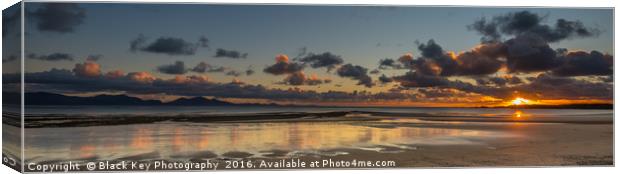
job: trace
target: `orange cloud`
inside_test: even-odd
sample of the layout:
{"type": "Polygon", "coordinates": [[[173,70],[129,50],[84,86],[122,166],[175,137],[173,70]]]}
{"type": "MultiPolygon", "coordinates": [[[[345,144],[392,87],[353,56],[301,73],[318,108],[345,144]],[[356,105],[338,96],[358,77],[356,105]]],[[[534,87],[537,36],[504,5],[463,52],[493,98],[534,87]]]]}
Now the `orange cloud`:
{"type": "Polygon", "coordinates": [[[149,83],[153,82],[156,78],[151,74],[147,72],[133,72],[126,75],[131,79],[131,80],[142,83],[149,83]]]}
{"type": "Polygon", "coordinates": [[[405,54],[400,57],[399,57],[398,61],[401,62],[409,62],[413,61],[413,57],[414,58],[412,54],[411,53],[407,53],[405,54]]]}
{"type": "Polygon", "coordinates": [[[181,84],[186,84],[207,83],[208,81],[208,76],[204,75],[194,75],[188,76],[178,75],[173,79],[170,80],[174,82],[174,83],[181,84]]]}
{"type": "Polygon", "coordinates": [[[124,72],[121,70],[115,70],[113,71],[107,72],[105,75],[106,78],[110,78],[114,79],[115,78],[119,78],[125,76],[124,72]]]}
{"type": "Polygon", "coordinates": [[[97,77],[101,75],[100,65],[96,63],[91,61],[87,61],[82,64],[78,63],[79,64],[75,64],[73,71],[77,76],[86,77],[97,77]]]}
{"type": "Polygon", "coordinates": [[[289,57],[287,55],[283,54],[280,54],[275,57],[276,62],[280,62],[287,63],[289,62],[289,57]]]}

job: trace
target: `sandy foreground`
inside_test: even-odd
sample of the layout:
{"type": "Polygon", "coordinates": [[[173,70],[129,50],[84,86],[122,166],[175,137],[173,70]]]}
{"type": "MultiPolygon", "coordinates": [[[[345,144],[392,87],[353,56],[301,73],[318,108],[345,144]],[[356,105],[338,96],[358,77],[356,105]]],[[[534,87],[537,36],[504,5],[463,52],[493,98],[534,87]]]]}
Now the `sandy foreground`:
{"type": "MultiPolygon", "coordinates": [[[[605,166],[613,165],[613,124],[574,124],[552,123],[511,123],[513,124],[468,126],[461,128],[471,129],[508,131],[517,135],[513,137],[487,140],[478,145],[450,145],[416,146],[415,150],[406,149],[399,153],[384,153],[361,150],[346,149],[351,155],[330,157],[337,160],[351,158],[373,160],[395,160],[398,167],[491,167],[514,166],[566,166],[601,165],[605,166]]],[[[454,128],[461,127],[455,125],[454,128]]]]}
{"type": "MultiPolygon", "coordinates": [[[[251,160],[256,165],[260,161],[278,162],[280,160],[288,160],[297,159],[307,162],[330,159],[334,161],[349,161],[353,160],[372,161],[394,161],[395,165],[386,168],[416,168],[439,167],[481,167],[558,166],[609,166],[614,165],[613,154],[613,122],[612,117],[601,117],[593,116],[587,119],[572,117],[566,117],[562,119],[544,118],[517,119],[508,117],[431,117],[423,115],[415,117],[406,117],[422,120],[421,122],[383,122],[371,121],[401,117],[397,115],[385,116],[365,116],[343,117],[339,114],[331,114],[326,117],[307,119],[301,119],[296,115],[275,119],[271,115],[268,119],[258,120],[234,121],[242,124],[247,121],[275,122],[315,121],[343,121],[349,124],[389,129],[399,127],[434,128],[487,131],[503,133],[511,136],[471,139],[472,144],[445,145],[403,144],[399,147],[385,146],[374,147],[382,150],[374,150],[354,148],[323,149],[320,153],[308,155],[291,156],[291,152],[274,149],[271,155],[266,155],[262,157],[253,157],[253,154],[246,152],[232,152],[216,155],[211,152],[193,154],[191,162],[218,161],[222,163],[226,160],[251,160]]],[[[156,154],[143,154],[118,160],[140,160],[159,158],[156,154]]],[[[306,168],[270,167],[265,169],[312,169],[306,168]]],[[[360,167],[352,166],[348,168],[384,168],[382,167],[360,167]]],[[[329,168],[342,168],[340,167],[321,167],[322,169],[329,168]]],[[[219,171],[227,168],[218,168],[219,171]]],[[[254,168],[249,170],[262,170],[254,168]]]]}

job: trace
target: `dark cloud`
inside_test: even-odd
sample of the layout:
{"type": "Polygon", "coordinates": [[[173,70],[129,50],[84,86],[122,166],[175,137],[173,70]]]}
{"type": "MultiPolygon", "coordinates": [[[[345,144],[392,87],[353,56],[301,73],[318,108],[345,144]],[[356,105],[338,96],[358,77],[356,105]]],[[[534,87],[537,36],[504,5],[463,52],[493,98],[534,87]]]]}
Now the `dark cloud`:
{"type": "Polygon", "coordinates": [[[142,47],[147,40],[147,39],[144,35],[140,34],[139,36],[134,39],[130,41],[130,49],[133,53],[134,52],[142,49],[142,47]]]}
{"type": "Polygon", "coordinates": [[[341,56],[335,55],[329,52],[325,52],[321,54],[316,54],[310,53],[304,57],[299,59],[299,61],[305,63],[309,63],[312,68],[320,68],[325,67],[329,70],[331,70],[337,66],[343,63],[343,58],[342,60],[341,56]]]}
{"type": "Polygon", "coordinates": [[[203,47],[208,48],[209,46],[209,42],[208,38],[204,37],[206,36],[202,36],[200,37],[199,38],[198,43],[200,47],[203,47]]]}
{"type": "Polygon", "coordinates": [[[177,61],[172,64],[166,65],[162,65],[157,67],[157,71],[162,73],[169,74],[177,74],[175,75],[183,74],[187,73],[188,69],[185,66],[184,62],[180,61],[177,61]]]}
{"type": "Polygon", "coordinates": [[[74,59],[75,58],[71,55],[66,53],[54,53],[47,55],[38,55],[31,53],[32,54],[28,54],[26,57],[30,59],[34,59],[46,61],[62,61],[64,60],[69,61],[73,61],[74,59]]]}
{"type": "Polygon", "coordinates": [[[219,47],[216,51],[216,55],[213,57],[219,57],[217,58],[223,57],[235,59],[244,58],[242,59],[247,58],[248,54],[249,53],[242,53],[238,51],[232,50],[228,50],[220,48],[219,47]]]}
{"type": "Polygon", "coordinates": [[[142,49],[144,51],[156,53],[160,53],[172,55],[191,55],[195,54],[196,50],[196,45],[193,43],[191,43],[179,38],[166,37],[163,37],[159,38],[154,42],[142,49]]]}
{"type": "Polygon", "coordinates": [[[88,61],[97,61],[103,57],[103,55],[99,54],[93,54],[89,55],[86,59],[88,61]]]}
{"type": "Polygon", "coordinates": [[[236,70],[231,70],[227,72],[226,71],[226,75],[231,76],[235,76],[236,77],[241,76],[241,72],[235,71],[236,70]]]}
{"type": "Polygon", "coordinates": [[[212,69],[213,67],[213,66],[205,62],[201,62],[195,66],[191,71],[200,73],[204,73],[212,69]]]}
{"type": "MultiPolygon", "coordinates": [[[[394,60],[389,58],[385,58],[387,59],[381,59],[379,62],[379,69],[389,69],[387,68],[399,69],[403,68],[403,66],[394,60]]],[[[404,58],[403,61],[406,61],[404,58]]]]}
{"type": "Polygon", "coordinates": [[[504,44],[507,50],[506,51],[507,67],[510,72],[534,72],[545,71],[553,68],[559,64],[556,56],[556,52],[543,40],[538,37],[534,37],[526,35],[522,35],[507,41],[504,44]]]}
{"type": "Polygon", "coordinates": [[[383,74],[378,78],[381,83],[388,83],[393,81],[393,79],[389,77],[388,77],[384,74],[383,74]]]}
{"type": "Polygon", "coordinates": [[[601,53],[597,51],[591,51],[590,53],[582,51],[576,51],[567,53],[559,57],[559,61],[562,62],[558,67],[552,70],[552,74],[558,76],[576,76],[599,75],[609,75],[613,74],[613,56],[606,54],[601,53]]]}
{"type": "Polygon", "coordinates": [[[601,32],[594,28],[589,28],[579,21],[572,21],[564,19],[558,19],[555,21],[555,25],[548,25],[542,23],[545,17],[528,11],[520,11],[518,12],[510,13],[503,15],[493,17],[490,21],[483,18],[476,21],[471,25],[468,28],[476,31],[483,36],[482,41],[485,42],[499,41],[503,35],[515,36],[526,35],[531,35],[539,37],[547,42],[557,42],[566,39],[577,37],[587,37],[596,36],[601,32]]]}
{"type": "Polygon", "coordinates": [[[425,44],[421,44],[418,46],[418,50],[421,51],[422,58],[413,61],[413,67],[420,73],[427,75],[435,75],[448,76],[457,75],[458,69],[458,62],[451,57],[451,55],[447,54],[440,45],[438,45],[435,41],[431,39],[425,44]]]}
{"type": "Polygon", "coordinates": [[[286,55],[281,54],[281,55],[276,56],[276,63],[267,67],[262,70],[266,73],[267,73],[275,75],[290,74],[294,73],[299,72],[304,69],[304,68],[303,64],[298,63],[294,62],[290,62],[288,56],[286,55]]]}
{"type": "Polygon", "coordinates": [[[375,85],[372,81],[371,77],[367,74],[368,70],[367,68],[358,65],[346,64],[338,68],[337,72],[338,76],[351,78],[355,80],[358,80],[358,85],[363,85],[367,87],[371,87],[375,85]]]}
{"type": "Polygon", "coordinates": [[[297,72],[291,74],[286,77],[282,83],[282,84],[293,85],[293,86],[306,85],[311,86],[318,85],[331,82],[331,80],[327,79],[321,79],[315,76],[316,75],[311,75],[310,77],[306,76],[303,72],[297,72]]]}
{"type": "Polygon", "coordinates": [[[419,48],[423,55],[435,57],[421,57],[417,59],[410,58],[410,56],[403,56],[399,61],[405,66],[425,75],[454,76],[474,76],[487,75],[495,73],[505,65],[510,73],[526,72],[524,73],[546,71],[555,68],[561,63],[558,59],[556,51],[552,49],[546,42],[538,37],[532,37],[527,35],[523,35],[508,40],[505,42],[493,42],[483,43],[468,51],[457,54],[443,51],[442,47],[432,40],[429,40],[427,44],[421,44],[419,48]]]}
{"type": "Polygon", "coordinates": [[[449,80],[443,77],[437,76],[429,76],[420,74],[413,72],[409,72],[404,75],[393,77],[394,81],[399,82],[400,86],[405,89],[422,89],[426,88],[447,89],[451,89],[488,96],[505,99],[512,98],[516,96],[535,99],[611,99],[613,91],[613,84],[603,82],[599,82],[562,77],[557,77],[546,74],[542,74],[536,77],[529,78],[530,83],[525,83],[516,78],[490,78],[482,80],[478,80],[479,85],[474,85],[466,82],[449,80]],[[513,83],[510,87],[504,85],[513,83]]]}
{"type": "Polygon", "coordinates": [[[399,82],[402,87],[409,88],[430,87],[445,87],[449,85],[450,84],[449,80],[446,79],[442,77],[431,75],[426,75],[416,72],[408,72],[405,74],[400,76],[396,76],[392,78],[394,81],[399,82]]]}
{"type": "Polygon", "coordinates": [[[424,57],[428,58],[432,58],[436,59],[444,56],[445,53],[442,47],[436,43],[433,39],[430,39],[426,44],[422,44],[424,43],[418,45],[418,50],[421,51],[421,55],[424,57]]]}
{"type": "Polygon", "coordinates": [[[250,68],[245,71],[246,76],[249,76],[254,74],[256,72],[252,69],[250,68]]]}
{"type": "Polygon", "coordinates": [[[37,29],[44,31],[49,31],[53,32],[66,33],[73,32],[77,26],[83,23],[86,16],[86,12],[84,9],[73,3],[44,3],[41,8],[31,12],[29,12],[29,16],[33,18],[36,23],[37,29]]]}
{"type": "Polygon", "coordinates": [[[531,83],[525,84],[503,90],[509,90],[518,91],[526,94],[533,95],[533,98],[562,99],[613,99],[613,84],[603,83],[564,77],[558,77],[546,74],[542,74],[534,78],[530,79],[531,83]]]}
{"type": "Polygon", "coordinates": [[[461,75],[486,75],[496,73],[502,66],[505,62],[499,61],[497,56],[489,55],[489,53],[484,52],[488,45],[482,45],[476,49],[462,53],[458,54],[455,58],[458,65],[458,68],[456,74],[461,75]]]}
{"type": "MultiPolygon", "coordinates": [[[[500,53],[498,52],[503,50],[496,50],[498,46],[490,43],[481,45],[478,47],[469,51],[458,54],[449,52],[445,52],[441,46],[431,39],[425,44],[421,44],[417,47],[423,56],[415,60],[409,53],[398,59],[406,67],[408,67],[423,75],[456,76],[468,76],[487,75],[497,72],[502,67],[503,62],[499,60],[500,53]]],[[[388,61],[385,63],[392,63],[388,61]]]]}
{"type": "MultiPolygon", "coordinates": [[[[558,19],[553,26],[542,23],[546,17],[527,11],[521,11],[493,17],[490,21],[483,18],[470,25],[469,29],[474,30],[483,36],[482,41],[486,48],[482,49],[476,57],[483,57],[487,59],[486,63],[497,65],[497,57],[506,58],[506,66],[510,72],[514,73],[521,72],[527,73],[532,72],[539,72],[551,70],[563,63],[566,64],[562,58],[557,58],[564,53],[552,49],[548,44],[562,40],[580,37],[588,37],[597,36],[600,32],[594,28],[589,28],[579,21],[571,21],[564,19],[558,19]],[[501,40],[503,36],[513,36],[505,41],[501,40]]],[[[488,72],[492,72],[491,66],[482,66],[488,68],[488,72]]],[[[473,70],[479,70],[479,68],[473,68],[473,70]]]]}
{"type": "Polygon", "coordinates": [[[221,66],[212,65],[205,62],[200,62],[190,70],[190,71],[198,73],[220,73],[227,72],[224,74],[232,76],[240,76],[242,73],[235,70],[231,70],[231,68],[229,68],[221,66]]]}
{"type": "Polygon", "coordinates": [[[369,73],[372,74],[379,74],[380,72],[380,70],[376,69],[371,70],[369,73]]]}
{"type": "Polygon", "coordinates": [[[154,53],[172,55],[170,56],[179,55],[194,55],[199,47],[206,47],[205,38],[200,36],[198,43],[193,43],[185,40],[181,38],[167,37],[160,37],[153,42],[147,44],[147,39],[144,35],[140,35],[130,42],[130,50],[134,52],[137,51],[149,52],[154,53]]]}
{"type": "Polygon", "coordinates": [[[478,85],[494,85],[499,86],[514,85],[523,83],[523,82],[519,77],[513,76],[506,76],[502,77],[493,77],[477,78],[476,81],[478,85]]]}

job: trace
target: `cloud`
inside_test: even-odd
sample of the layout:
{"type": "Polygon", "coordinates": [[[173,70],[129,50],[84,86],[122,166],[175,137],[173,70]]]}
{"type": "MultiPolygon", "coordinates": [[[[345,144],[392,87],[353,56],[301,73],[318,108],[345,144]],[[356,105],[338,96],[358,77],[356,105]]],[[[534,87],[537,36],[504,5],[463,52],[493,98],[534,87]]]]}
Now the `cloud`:
{"type": "Polygon", "coordinates": [[[212,69],[213,67],[213,66],[205,62],[201,62],[195,66],[191,71],[200,73],[204,73],[212,69]]]}
{"type": "Polygon", "coordinates": [[[536,72],[549,70],[558,65],[558,61],[556,57],[556,53],[545,41],[538,37],[534,37],[526,35],[522,35],[507,41],[504,44],[507,50],[506,51],[507,67],[510,72],[536,72]]]}
{"type": "Polygon", "coordinates": [[[519,77],[515,76],[505,75],[507,76],[499,77],[493,77],[477,78],[476,81],[478,85],[494,85],[499,86],[514,85],[523,83],[523,82],[519,77]]]}
{"type": "Polygon", "coordinates": [[[406,74],[398,76],[393,77],[392,79],[397,82],[399,82],[402,87],[409,88],[430,87],[445,87],[449,86],[450,82],[446,79],[442,77],[431,75],[426,75],[416,72],[407,72],[406,74]]]}
{"type": "Polygon", "coordinates": [[[214,57],[220,58],[221,57],[231,58],[234,59],[238,59],[242,58],[243,59],[247,58],[248,54],[249,53],[242,53],[238,51],[232,50],[228,50],[220,48],[219,47],[216,51],[216,55],[214,57]]]}
{"type": "MultiPolygon", "coordinates": [[[[76,76],[71,71],[59,69],[53,69],[49,71],[29,73],[24,74],[26,82],[29,86],[29,91],[68,92],[93,92],[108,91],[125,92],[129,94],[162,94],[186,96],[208,96],[230,98],[244,98],[267,99],[275,101],[354,101],[364,100],[366,101],[379,100],[405,100],[413,98],[407,94],[387,93],[383,92],[375,94],[363,91],[353,92],[329,91],[325,92],[318,92],[311,90],[302,90],[297,88],[281,89],[270,89],[260,85],[247,84],[237,80],[230,83],[220,83],[210,82],[206,76],[188,76],[180,75],[170,79],[165,79],[157,78],[147,72],[131,72],[122,77],[110,78],[96,78],[76,76]]],[[[3,74],[3,78],[7,84],[16,84],[20,83],[20,74],[3,74]]],[[[322,79],[324,84],[331,82],[326,79],[322,79]]],[[[313,82],[303,82],[307,84],[318,83],[318,81],[313,82]]],[[[312,81],[313,77],[305,77],[312,81]]]]}
{"type": "Polygon", "coordinates": [[[526,95],[530,95],[534,98],[561,99],[613,99],[613,84],[604,83],[565,77],[559,77],[546,74],[542,74],[534,78],[529,79],[532,83],[520,85],[512,88],[503,89],[506,90],[518,91],[526,95]]]}
{"type": "Polygon", "coordinates": [[[116,79],[116,78],[120,78],[125,76],[125,73],[121,70],[113,70],[115,71],[110,71],[105,74],[104,76],[107,78],[116,79]]]}
{"type": "Polygon", "coordinates": [[[476,31],[483,36],[482,41],[487,42],[499,41],[502,36],[514,36],[531,35],[539,37],[547,42],[556,42],[567,39],[578,37],[586,37],[597,36],[600,32],[598,29],[585,27],[582,22],[576,20],[572,21],[564,19],[557,19],[554,25],[543,24],[545,17],[528,11],[520,11],[516,12],[510,13],[493,17],[490,21],[483,18],[476,21],[467,28],[476,31]]]}
{"type": "Polygon", "coordinates": [[[188,69],[185,66],[184,62],[180,61],[176,61],[172,64],[166,65],[162,65],[157,67],[157,71],[167,74],[173,74],[177,75],[179,74],[183,74],[187,73],[188,69]]]}
{"type": "Polygon", "coordinates": [[[302,64],[294,62],[290,62],[288,56],[283,54],[281,54],[276,56],[275,61],[276,59],[276,63],[267,67],[262,70],[266,73],[267,73],[275,75],[290,74],[302,71],[305,68],[302,64]]]}
{"type": "Polygon", "coordinates": [[[406,67],[410,68],[414,60],[413,60],[414,58],[412,54],[411,53],[407,53],[398,58],[398,61],[406,67]]]}
{"type": "Polygon", "coordinates": [[[92,61],[96,62],[97,61],[103,57],[103,55],[99,54],[90,54],[92,55],[87,55],[89,56],[85,59],[88,61],[92,61]]]}
{"type": "Polygon", "coordinates": [[[235,70],[231,70],[227,72],[226,71],[226,75],[231,76],[235,76],[236,77],[241,76],[241,72],[239,72],[235,70]]]}
{"type": "Polygon", "coordinates": [[[147,72],[132,72],[127,74],[127,78],[128,78],[136,82],[143,83],[151,83],[157,79],[151,74],[147,72]]]}
{"type": "Polygon", "coordinates": [[[606,54],[601,53],[597,51],[586,52],[582,51],[577,51],[575,52],[569,52],[559,57],[558,61],[561,62],[559,66],[552,70],[552,74],[558,76],[577,76],[600,75],[613,75],[613,56],[606,54]]]}
{"type": "Polygon", "coordinates": [[[221,73],[226,72],[226,75],[239,76],[242,74],[242,73],[227,67],[212,65],[205,62],[201,62],[199,63],[191,69],[189,69],[190,71],[198,73],[221,73]]]}
{"type": "Polygon", "coordinates": [[[206,41],[204,37],[200,37],[197,43],[193,43],[185,40],[181,38],[169,37],[160,37],[154,41],[150,43],[146,43],[148,39],[144,35],[140,35],[131,41],[130,42],[130,50],[134,52],[139,51],[155,53],[160,54],[165,54],[173,56],[180,55],[194,55],[199,47],[207,47],[206,41]]]}
{"type": "Polygon", "coordinates": [[[208,38],[204,37],[206,36],[202,36],[200,37],[199,38],[198,43],[200,47],[203,47],[208,48],[209,46],[209,42],[208,38]]]}
{"type": "Polygon", "coordinates": [[[75,64],[75,68],[74,66],[73,71],[74,72],[76,76],[83,77],[99,77],[101,74],[100,65],[94,62],[88,61],[85,62],[80,64],[80,63],[75,64]]]}
{"type": "Polygon", "coordinates": [[[453,58],[451,54],[447,54],[440,45],[439,45],[432,39],[425,44],[421,44],[418,46],[418,50],[421,51],[422,58],[413,61],[413,67],[419,72],[428,75],[432,75],[451,76],[457,74],[458,64],[453,58]]]}
{"type": "Polygon", "coordinates": [[[253,75],[255,72],[253,69],[250,68],[245,71],[247,77],[248,76],[253,75]]]}
{"type": "Polygon", "coordinates": [[[381,83],[389,83],[395,80],[391,79],[393,78],[388,77],[384,74],[383,74],[378,78],[381,83]]]}
{"type": "Polygon", "coordinates": [[[297,73],[293,73],[286,77],[282,83],[283,84],[298,86],[301,85],[306,85],[310,86],[319,85],[325,83],[329,83],[332,81],[328,79],[321,79],[319,78],[315,75],[314,74],[308,77],[302,72],[295,72],[297,73]]]}
{"type": "Polygon", "coordinates": [[[483,43],[467,51],[456,54],[457,53],[443,51],[442,47],[433,40],[429,40],[427,44],[421,44],[419,47],[422,57],[415,59],[410,58],[410,56],[402,56],[399,62],[415,71],[425,75],[454,76],[474,76],[487,75],[495,73],[505,66],[510,73],[517,73],[522,72],[526,73],[546,71],[554,68],[560,64],[555,50],[551,49],[549,45],[543,40],[537,37],[525,35],[510,39],[505,42],[493,42],[483,43]]]}
{"type": "MultiPolygon", "coordinates": [[[[385,59],[381,59],[379,62],[379,69],[389,69],[387,68],[399,69],[403,68],[402,64],[400,64],[394,60],[392,59],[387,58],[385,59]]],[[[403,61],[405,61],[404,59],[403,61]]]]}
{"type": "Polygon", "coordinates": [[[74,32],[75,28],[79,25],[83,23],[86,16],[86,11],[74,3],[44,3],[40,8],[32,12],[28,12],[29,16],[33,18],[36,23],[37,28],[41,31],[46,31],[63,33],[67,33],[74,32]]]}
{"type": "MultiPolygon", "coordinates": [[[[435,76],[429,76],[418,74],[414,72],[409,72],[402,76],[393,77],[395,81],[399,82],[401,86],[406,89],[434,88],[445,89],[454,89],[466,92],[505,99],[517,96],[533,99],[612,99],[613,85],[605,82],[597,82],[564,77],[558,77],[546,74],[542,74],[528,79],[531,83],[520,83],[515,79],[510,79],[504,78],[504,80],[512,80],[513,85],[509,86],[495,85],[489,86],[488,84],[480,85],[475,85],[461,81],[455,80],[449,80],[443,77],[435,76]]],[[[489,80],[495,80],[488,83],[500,84],[504,83],[500,78],[490,78],[489,80]]],[[[510,81],[505,83],[511,83],[510,81]]]]}
{"type": "Polygon", "coordinates": [[[34,59],[46,61],[62,61],[64,60],[69,61],[73,61],[74,59],[75,58],[71,55],[66,53],[54,53],[47,55],[40,55],[32,54],[32,53],[27,55],[27,58],[32,59],[34,59]]]}
{"type": "Polygon", "coordinates": [[[458,65],[458,69],[456,74],[461,75],[486,75],[495,73],[503,66],[503,62],[499,60],[497,56],[489,55],[489,53],[485,53],[485,48],[490,47],[487,45],[483,45],[475,49],[459,54],[455,56],[456,61],[458,65]]]}
{"type": "Polygon", "coordinates": [[[313,68],[319,68],[326,67],[329,71],[336,67],[336,66],[342,64],[343,62],[343,58],[342,60],[341,56],[335,55],[329,52],[325,52],[321,54],[316,54],[310,53],[304,57],[299,59],[300,62],[307,63],[313,68]]]}
{"type": "Polygon", "coordinates": [[[346,77],[351,78],[355,80],[358,80],[358,85],[363,85],[367,87],[371,87],[375,85],[372,81],[371,77],[367,74],[368,70],[368,69],[358,65],[346,64],[344,65],[339,67],[337,71],[337,74],[342,77],[346,77]]]}
{"type": "Polygon", "coordinates": [[[371,74],[378,74],[381,72],[377,69],[374,69],[369,72],[371,74]]]}
{"type": "Polygon", "coordinates": [[[176,84],[206,84],[210,81],[209,80],[208,76],[204,75],[193,75],[187,76],[181,75],[176,75],[173,79],[168,80],[176,84]]]}

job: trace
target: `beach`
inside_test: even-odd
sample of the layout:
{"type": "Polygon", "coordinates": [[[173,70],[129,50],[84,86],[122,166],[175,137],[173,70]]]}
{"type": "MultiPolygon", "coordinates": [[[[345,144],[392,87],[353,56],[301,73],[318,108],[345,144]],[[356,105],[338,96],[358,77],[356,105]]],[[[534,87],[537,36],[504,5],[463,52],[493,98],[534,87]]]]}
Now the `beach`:
{"type": "MultiPolygon", "coordinates": [[[[108,114],[86,115],[31,114],[26,117],[25,163],[48,164],[59,164],[67,161],[80,162],[107,161],[116,162],[129,161],[154,162],[158,161],[175,162],[195,162],[248,160],[257,164],[261,161],[273,163],[283,160],[300,160],[306,162],[327,160],[340,161],[388,161],[394,164],[383,166],[325,166],[321,168],[364,168],[459,167],[568,166],[613,166],[613,118],[610,110],[492,110],[478,109],[469,111],[463,108],[461,113],[425,111],[427,113],[415,113],[411,110],[384,109],[380,112],[374,109],[345,108],[314,112],[263,112],[187,113],[172,115],[150,113],[146,115],[108,114]],[[487,114],[493,112],[500,114],[487,114]]],[[[272,166],[267,169],[290,169],[285,166],[272,166]]]]}

